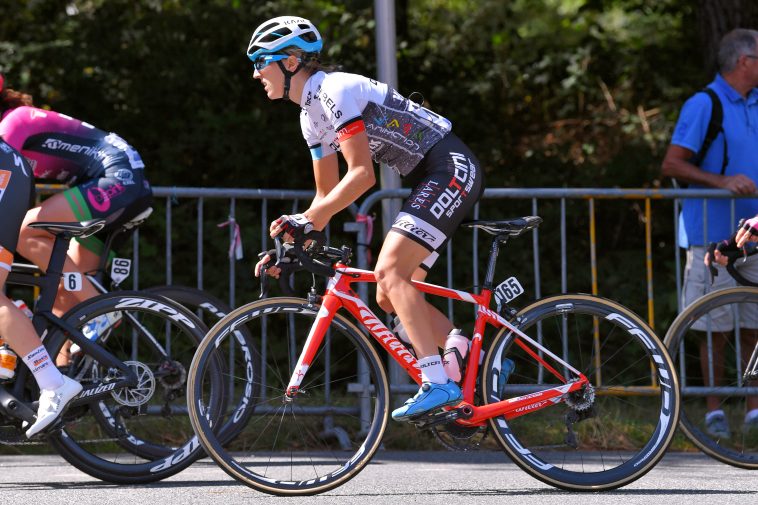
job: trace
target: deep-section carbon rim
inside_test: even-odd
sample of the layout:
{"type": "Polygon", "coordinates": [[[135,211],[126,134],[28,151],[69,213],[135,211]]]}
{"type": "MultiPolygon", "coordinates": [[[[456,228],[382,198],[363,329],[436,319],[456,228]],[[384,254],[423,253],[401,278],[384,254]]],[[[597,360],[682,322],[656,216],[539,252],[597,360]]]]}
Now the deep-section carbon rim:
{"type": "Polygon", "coordinates": [[[680,386],[682,390],[682,412],[680,418],[680,426],[688,438],[705,453],[719,461],[744,469],[758,469],[758,426],[754,427],[745,424],[746,414],[753,408],[758,408],[758,382],[744,383],[741,377],[750,356],[758,343],[756,317],[758,313],[758,288],[744,286],[715,291],[698,299],[680,313],[670,327],[665,340],[680,377],[680,386]],[[708,393],[711,404],[715,403],[724,413],[729,432],[728,436],[709,433],[705,420],[705,413],[710,410],[708,393]],[[724,360],[714,359],[714,367],[723,362],[722,380],[718,381],[717,370],[713,369],[714,386],[710,392],[706,389],[711,383],[711,369],[707,366],[709,344],[712,350],[722,345],[724,360]],[[739,355],[743,356],[739,364],[735,358],[739,355]],[[748,394],[747,387],[754,391],[748,394]],[[743,321],[740,325],[734,321],[743,321]]]}
{"type": "MultiPolygon", "coordinates": [[[[679,407],[677,382],[672,363],[662,343],[647,325],[635,315],[615,302],[587,295],[562,295],[538,301],[519,312],[517,327],[584,374],[593,386],[591,393],[539,409],[543,404],[523,408],[535,411],[506,421],[503,417],[490,420],[496,439],[515,462],[534,477],[556,487],[582,491],[611,489],[630,483],[650,470],[662,456],[674,434],[679,407]],[[591,404],[593,410],[580,409],[591,404]]],[[[482,379],[486,404],[563,384],[515,343],[516,335],[503,328],[493,341],[487,353],[482,379]],[[507,357],[516,365],[507,380],[500,372],[507,357]]],[[[548,359],[549,364],[563,373],[563,366],[548,359]]]]}
{"type": "MultiPolygon", "coordinates": [[[[185,399],[186,373],[196,348],[206,330],[197,318],[181,306],[162,297],[138,292],[123,291],[97,296],[77,306],[64,317],[67,322],[78,328],[99,315],[117,312],[121,314],[119,322],[111,328],[100,344],[122,361],[136,361],[150,369],[156,381],[181,381],[169,388],[158,386],[148,402],[138,407],[123,406],[111,396],[70,409],[64,417],[64,431],[50,437],[50,442],[63,457],[77,468],[99,479],[117,483],[146,483],[162,479],[178,472],[204,454],[193,432],[187,415],[185,399]],[[145,332],[150,333],[169,353],[168,360],[146,341],[145,332]],[[172,364],[181,364],[181,369],[166,368],[172,364]]],[[[63,371],[86,385],[99,380],[112,371],[85,355],[80,355],[63,371]]],[[[218,411],[224,406],[219,367],[216,363],[209,369],[215,372],[209,406],[218,411]]],[[[50,336],[49,351],[55,356],[67,337],[57,330],[50,336]]]]}
{"type": "MultiPolygon", "coordinates": [[[[365,334],[341,315],[335,316],[323,342],[302,380],[299,393],[290,401],[284,394],[295,364],[319,310],[299,298],[274,298],[252,303],[233,311],[211,330],[201,344],[193,361],[189,379],[188,402],[192,424],[208,454],[230,475],[249,486],[266,493],[282,495],[302,495],[319,493],[340,485],[356,475],[369,461],[380,444],[388,419],[388,385],[386,375],[378,355],[365,334]],[[259,344],[262,361],[259,389],[262,393],[253,406],[253,414],[244,428],[227,444],[222,443],[213,428],[225,422],[204,417],[206,392],[205,379],[208,360],[215,355],[227,356],[231,331],[245,327],[259,344]]],[[[225,378],[232,388],[245,381],[249,374],[239,371],[225,378]]]]}
{"type": "MultiPolygon", "coordinates": [[[[245,380],[235,388],[228,388],[226,400],[227,413],[234,414],[228,416],[224,425],[218,435],[223,443],[232,439],[244,428],[253,412],[253,407],[259,394],[261,357],[256,344],[249,331],[243,326],[234,331],[234,348],[221,364],[222,367],[245,371],[245,380]]],[[[192,311],[210,328],[233,310],[225,301],[199,289],[185,286],[169,285],[149,288],[146,291],[170,298],[192,311]]]]}

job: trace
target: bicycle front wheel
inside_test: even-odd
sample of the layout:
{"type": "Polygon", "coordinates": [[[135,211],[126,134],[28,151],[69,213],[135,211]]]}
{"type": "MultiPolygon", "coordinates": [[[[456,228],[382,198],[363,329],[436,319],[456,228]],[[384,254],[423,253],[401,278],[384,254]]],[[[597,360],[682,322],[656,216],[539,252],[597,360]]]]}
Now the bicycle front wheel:
{"type": "MultiPolygon", "coordinates": [[[[592,386],[583,392],[563,395],[556,403],[545,407],[545,400],[525,405],[510,418],[500,417],[489,420],[492,430],[501,446],[520,467],[541,481],[563,489],[589,491],[612,489],[628,484],[648,472],[662,457],[674,434],[679,410],[678,387],[672,361],[656,334],[635,314],[615,302],[588,295],[561,295],[537,301],[519,312],[513,322],[518,330],[586,376],[592,386]]],[[[567,368],[516,333],[504,327],[492,342],[487,352],[481,378],[486,404],[533,393],[565,384],[556,376],[573,377],[567,368]],[[552,370],[538,361],[535,356],[545,360],[552,370]]]]}
{"type": "Polygon", "coordinates": [[[680,313],[670,327],[665,340],[679,372],[682,395],[682,410],[680,426],[689,439],[706,454],[722,462],[741,468],[758,469],[758,427],[745,423],[747,414],[758,407],[758,381],[744,381],[743,376],[748,360],[758,344],[758,287],[736,287],[715,291],[698,299],[680,313]],[[717,410],[724,412],[720,426],[706,425],[706,412],[717,410]]]}
{"type": "MultiPolygon", "coordinates": [[[[352,478],[367,464],[379,446],[388,420],[388,382],[381,360],[366,334],[342,315],[335,315],[322,344],[304,375],[297,394],[290,399],[285,393],[300,353],[319,314],[319,308],[300,298],[271,298],[251,303],[233,311],[213,327],[200,345],[190,368],[187,398],[192,425],[206,451],[229,475],[255,489],[276,495],[303,495],[320,493],[340,485],[352,478]],[[218,426],[225,426],[227,419],[215,420],[203,414],[207,411],[209,366],[214,359],[225,360],[233,348],[230,337],[238,328],[249,332],[259,344],[262,361],[259,389],[260,397],[255,399],[252,417],[228,444],[218,433],[218,426]]],[[[230,370],[225,378],[229,389],[246,388],[253,370],[230,370]]]]}

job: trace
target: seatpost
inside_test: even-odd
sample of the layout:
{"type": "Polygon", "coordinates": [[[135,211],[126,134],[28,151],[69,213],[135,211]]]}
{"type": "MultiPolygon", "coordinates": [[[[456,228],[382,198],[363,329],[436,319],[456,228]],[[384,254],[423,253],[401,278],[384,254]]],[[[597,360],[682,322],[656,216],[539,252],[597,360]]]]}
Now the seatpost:
{"type": "MultiPolygon", "coordinates": [[[[104,246],[99,259],[97,269],[92,276],[97,283],[96,287],[99,291],[106,292],[100,289],[105,283],[106,278],[106,268],[110,253],[111,252],[113,243],[116,237],[125,230],[123,227],[108,233],[104,242],[104,246]]],[[[87,272],[88,276],[92,274],[92,272],[87,272]]]]}
{"type": "Polygon", "coordinates": [[[71,237],[65,233],[56,235],[46,273],[44,283],[40,286],[41,290],[41,296],[36,305],[38,311],[48,311],[52,310],[55,300],[63,270],[71,237]]]}
{"type": "Polygon", "coordinates": [[[495,272],[496,262],[498,256],[500,243],[505,244],[508,239],[508,235],[497,235],[492,241],[489,254],[487,270],[483,287],[486,289],[492,290],[494,286],[493,284],[495,272]]]}

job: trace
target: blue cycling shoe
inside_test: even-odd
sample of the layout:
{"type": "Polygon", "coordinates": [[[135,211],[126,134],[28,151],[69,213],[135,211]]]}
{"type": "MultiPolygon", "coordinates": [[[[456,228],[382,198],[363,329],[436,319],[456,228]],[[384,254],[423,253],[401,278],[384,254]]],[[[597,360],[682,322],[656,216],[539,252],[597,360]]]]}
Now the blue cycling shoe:
{"type": "Polygon", "coordinates": [[[424,382],[416,395],[406,401],[404,405],[392,412],[392,418],[397,421],[405,421],[425,414],[440,408],[457,404],[462,400],[462,394],[461,390],[457,384],[450,379],[446,384],[439,384],[424,382]]]}

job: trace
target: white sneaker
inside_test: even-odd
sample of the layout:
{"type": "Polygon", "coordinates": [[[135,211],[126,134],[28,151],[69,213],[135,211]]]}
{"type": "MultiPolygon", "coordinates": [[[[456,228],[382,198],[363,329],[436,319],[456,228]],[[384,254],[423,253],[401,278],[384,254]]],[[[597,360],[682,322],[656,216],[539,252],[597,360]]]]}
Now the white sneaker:
{"type": "MultiPolygon", "coordinates": [[[[102,336],[111,328],[115,326],[122,318],[121,312],[113,312],[109,313],[103,314],[87,322],[82,329],[82,333],[91,341],[96,341],[102,336]]],[[[73,355],[80,353],[82,350],[78,344],[73,343],[70,348],[69,352],[73,355]]]]}
{"type": "Polygon", "coordinates": [[[81,384],[63,375],[64,382],[61,386],[53,390],[41,390],[36,422],[25,432],[28,439],[35,435],[54,422],[63,412],[67,406],[83,389],[81,384]]]}

